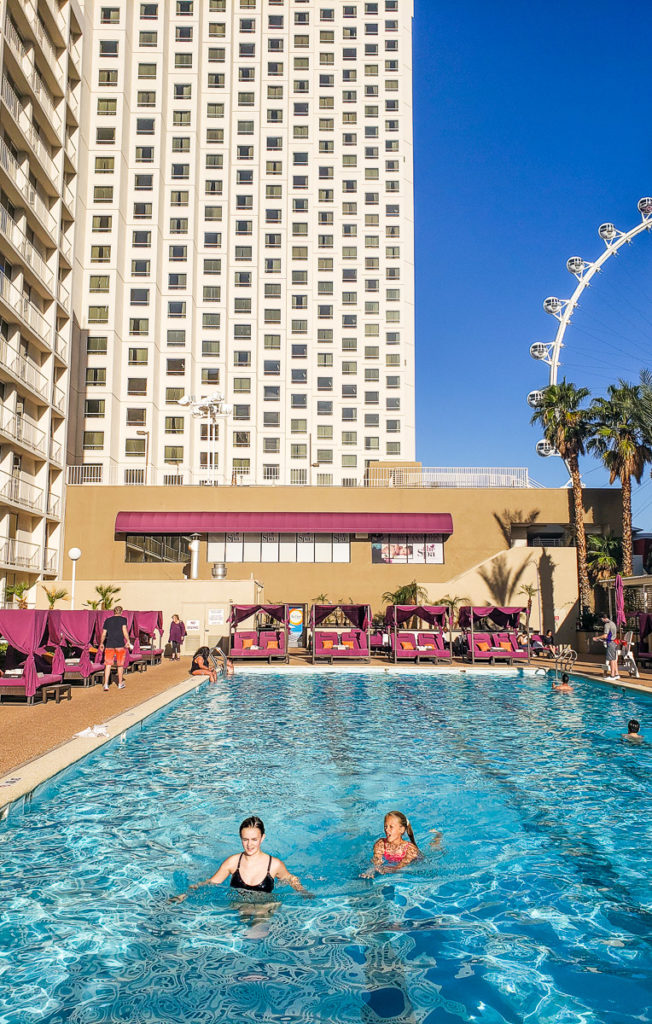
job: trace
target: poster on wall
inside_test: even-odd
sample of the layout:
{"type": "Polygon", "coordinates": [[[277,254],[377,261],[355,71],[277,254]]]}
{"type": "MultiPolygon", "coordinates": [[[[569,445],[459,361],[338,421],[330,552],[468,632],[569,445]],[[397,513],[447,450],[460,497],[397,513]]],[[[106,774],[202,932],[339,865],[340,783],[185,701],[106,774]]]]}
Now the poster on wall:
{"type": "Polygon", "coordinates": [[[225,616],[224,609],[220,608],[208,608],[208,626],[223,625],[225,621],[225,616]]]}
{"type": "Polygon", "coordinates": [[[304,639],[305,611],[305,605],[288,605],[289,618],[288,639],[288,646],[299,647],[303,646],[304,639]]]}

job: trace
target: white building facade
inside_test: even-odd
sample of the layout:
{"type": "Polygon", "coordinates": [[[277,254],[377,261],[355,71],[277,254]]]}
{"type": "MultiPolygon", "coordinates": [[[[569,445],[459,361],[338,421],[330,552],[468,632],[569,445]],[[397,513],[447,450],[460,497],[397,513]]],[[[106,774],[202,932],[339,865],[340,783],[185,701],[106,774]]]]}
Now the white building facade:
{"type": "Polygon", "coordinates": [[[72,315],[72,281],[81,102],[82,16],[77,0],[1,0],[0,5],[0,59],[2,78],[0,106],[0,602],[10,603],[12,585],[32,589],[38,580],[54,579],[59,570],[64,496],[64,481],[72,315]]]}
{"type": "Polygon", "coordinates": [[[414,459],[414,339],[411,0],[344,3],[339,0],[172,0],[155,3],[86,3],[83,134],[87,146],[77,212],[75,311],[79,326],[69,447],[70,481],[127,484],[202,483],[363,484],[368,461],[414,459]],[[221,396],[229,411],[210,419],[178,401],[221,396]]]}

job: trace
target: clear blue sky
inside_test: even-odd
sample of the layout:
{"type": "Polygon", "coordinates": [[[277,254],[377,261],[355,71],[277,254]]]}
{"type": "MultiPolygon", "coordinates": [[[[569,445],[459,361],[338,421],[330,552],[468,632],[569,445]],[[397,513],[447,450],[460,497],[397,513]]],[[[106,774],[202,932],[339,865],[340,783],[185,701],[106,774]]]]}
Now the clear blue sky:
{"type": "MultiPolygon", "coordinates": [[[[650,95],[649,44],[644,3],[599,2],[590,5],[534,2],[525,6],[504,0],[415,0],[414,41],[416,328],[417,358],[417,457],[426,465],[526,465],[534,478],[547,485],[562,485],[568,479],[560,459],[539,459],[533,448],[541,432],[530,426],[526,393],[547,382],[547,369],[528,355],[531,342],[553,340],[556,322],[541,309],[545,296],[569,297],[576,282],[564,266],[569,255],[595,260],[604,248],[596,229],[605,220],[626,231],[640,219],[635,205],[641,196],[652,194],[652,132],[649,127],[650,95]]],[[[652,236],[644,235],[617,260],[611,259],[588,293],[566,336],[566,377],[597,392],[620,376],[636,381],[639,367],[652,364],[652,236]]],[[[635,502],[635,525],[652,530],[652,482],[647,474],[635,502]]],[[[589,459],[584,465],[586,486],[605,483],[603,472],[589,459]]]]}

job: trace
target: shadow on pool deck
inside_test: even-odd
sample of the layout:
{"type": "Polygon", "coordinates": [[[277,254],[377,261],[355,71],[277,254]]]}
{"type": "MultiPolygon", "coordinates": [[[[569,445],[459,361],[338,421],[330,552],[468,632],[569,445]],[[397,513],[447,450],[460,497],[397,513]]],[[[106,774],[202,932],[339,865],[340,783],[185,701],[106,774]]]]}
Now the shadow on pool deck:
{"type": "MultiPolygon", "coordinates": [[[[71,701],[32,705],[3,703],[0,707],[0,776],[9,772],[70,740],[75,734],[89,726],[105,722],[172,688],[189,677],[190,657],[177,662],[165,661],[160,665],[148,668],[147,672],[126,675],[126,689],[119,691],[114,684],[106,694],[100,684],[89,688],[73,687],[71,701]]],[[[586,657],[577,662],[575,671],[595,679],[603,679],[603,662],[597,657],[586,657]]],[[[622,682],[652,693],[652,670],[644,670],[639,681],[623,675],[622,682]]],[[[310,657],[305,651],[290,655],[290,665],[294,667],[311,667],[310,657]]],[[[372,656],[371,667],[392,668],[394,664],[382,656],[372,656]]],[[[429,673],[433,671],[432,665],[403,665],[399,669],[429,673]]],[[[530,667],[552,668],[553,663],[545,659],[533,659],[530,667]]],[[[453,670],[470,669],[470,664],[454,661],[453,670]]],[[[353,672],[361,663],[348,662],[342,668],[353,672]]],[[[450,666],[438,666],[443,671],[451,671],[450,666]]],[[[247,664],[246,670],[255,670],[255,666],[247,664]]],[[[492,666],[491,671],[500,671],[500,666],[492,666]]],[[[237,664],[236,671],[244,670],[237,664]]]]}

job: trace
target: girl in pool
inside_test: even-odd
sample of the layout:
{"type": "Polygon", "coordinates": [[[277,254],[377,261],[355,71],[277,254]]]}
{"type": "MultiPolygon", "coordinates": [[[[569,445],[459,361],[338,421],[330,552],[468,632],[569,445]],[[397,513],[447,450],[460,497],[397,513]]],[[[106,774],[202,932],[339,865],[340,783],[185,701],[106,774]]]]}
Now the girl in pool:
{"type": "Polygon", "coordinates": [[[251,816],[244,820],[240,826],[239,831],[243,852],[229,856],[221,865],[214,875],[202,882],[191,885],[190,890],[208,884],[221,884],[231,875],[230,887],[249,892],[272,893],[275,880],[291,885],[297,891],[309,895],[296,876],[292,875],[281,860],[262,852],[261,847],[265,834],[264,824],[258,816],[251,816]]]}
{"type": "Polygon", "coordinates": [[[209,648],[205,646],[198,649],[194,656],[191,664],[190,673],[192,675],[208,676],[211,683],[217,682],[217,672],[211,665],[209,661],[209,648]]]}
{"type": "Polygon", "coordinates": [[[385,816],[384,823],[385,837],[377,840],[374,845],[372,866],[365,876],[370,878],[375,873],[391,873],[399,870],[416,860],[420,855],[410,823],[406,816],[400,811],[391,811],[385,816]],[[406,834],[408,839],[403,839],[406,834]]]}

